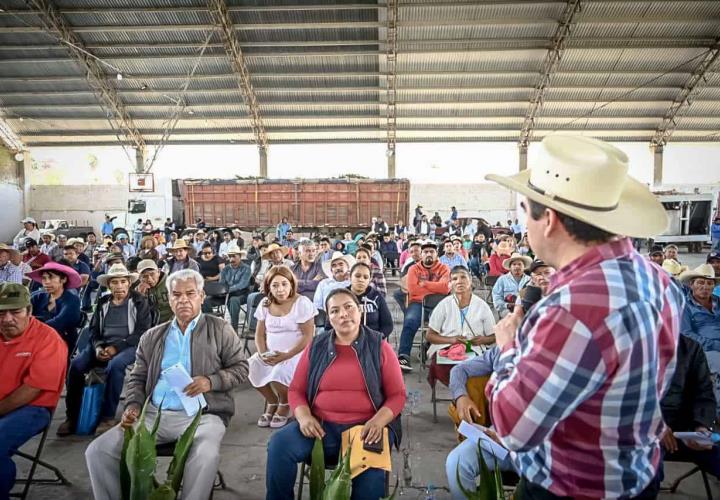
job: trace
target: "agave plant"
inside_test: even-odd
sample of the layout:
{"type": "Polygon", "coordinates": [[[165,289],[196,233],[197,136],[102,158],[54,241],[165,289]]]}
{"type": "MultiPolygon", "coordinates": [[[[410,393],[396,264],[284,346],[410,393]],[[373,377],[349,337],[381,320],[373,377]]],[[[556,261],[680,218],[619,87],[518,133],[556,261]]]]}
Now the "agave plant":
{"type": "MultiPolygon", "coordinates": [[[[325,481],[325,464],[323,447],[321,439],[316,439],[313,448],[312,453],[310,473],[310,500],[350,500],[351,496],[352,480],[350,472],[350,447],[347,451],[331,474],[329,480],[325,481]]],[[[388,497],[383,498],[380,500],[394,500],[397,490],[397,482],[393,493],[388,497]]]]}
{"type": "Polygon", "coordinates": [[[121,452],[120,469],[122,496],[123,500],[172,500],[176,498],[182,482],[184,468],[202,413],[198,411],[193,420],[176,443],[172,460],[168,468],[165,482],[161,484],[155,479],[157,434],[162,414],[160,407],[152,429],[149,431],[145,425],[146,411],[149,401],[148,397],[140,414],[137,430],[130,428],[125,430],[123,447],[121,452]]]}
{"type": "Polygon", "coordinates": [[[481,441],[478,441],[478,457],[480,468],[480,486],[474,491],[469,491],[464,488],[461,482],[459,472],[459,464],[456,468],[456,478],[458,486],[465,497],[469,500],[505,500],[503,485],[502,476],[497,459],[492,472],[486,463],[482,452],[481,441]]]}

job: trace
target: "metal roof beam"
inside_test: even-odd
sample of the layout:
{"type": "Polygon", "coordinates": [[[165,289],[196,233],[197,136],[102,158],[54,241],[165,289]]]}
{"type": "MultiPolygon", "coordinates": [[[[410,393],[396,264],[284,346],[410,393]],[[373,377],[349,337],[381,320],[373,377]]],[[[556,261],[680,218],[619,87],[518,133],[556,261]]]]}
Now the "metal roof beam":
{"type": "Polygon", "coordinates": [[[10,125],[1,115],[0,117],[0,139],[7,147],[10,151],[16,153],[24,151],[26,148],[23,142],[10,125]]]}
{"type": "Polygon", "coordinates": [[[255,92],[251,80],[251,76],[245,61],[239,41],[234,32],[232,23],[225,0],[208,0],[207,6],[222,36],[225,49],[237,79],[239,87],[242,93],[244,104],[248,107],[249,118],[255,142],[260,150],[261,158],[267,153],[268,139],[255,92]]]}
{"type": "Polygon", "coordinates": [[[386,105],[386,138],[387,148],[386,152],[388,165],[388,178],[394,178],[396,174],[396,151],[397,129],[397,71],[398,37],[399,10],[398,6],[399,0],[387,0],[386,15],[385,43],[386,47],[385,55],[386,71],[385,79],[386,85],[385,91],[386,105]]]}
{"type": "Polygon", "coordinates": [[[686,82],[678,95],[668,109],[665,114],[662,122],[651,139],[651,148],[664,147],[677,126],[677,123],[684,115],[693,102],[693,98],[705,81],[705,76],[709,69],[717,60],[720,55],[720,38],[718,38],[714,44],[708,50],[686,82]]]}
{"type": "Polygon", "coordinates": [[[535,119],[544,99],[545,92],[549,83],[550,77],[561,58],[564,50],[566,40],[569,35],[574,18],[581,8],[581,4],[580,0],[568,0],[562,15],[562,19],[557,27],[552,39],[553,46],[547,53],[543,61],[540,79],[536,85],[530,100],[530,105],[527,111],[521,130],[518,144],[521,149],[526,149],[530,141],[535,123],[535,119]]]}
{"type": "Polygon", "coordinates": [[[56,8],[51,0],[30,0],[30,4],[37,10],[37,15],[43,23],[46,31],[59,35],[59,40],[67,46],[70,53],[86,72],[86,79],[100,101],[108,109],[108,119],[114,122],[119,130],[144,157],[146,146],[142,136],[137,129],[132,119],[120,99],[114,87],[109,84],[107,76],[97,59],[93,55],[83,48],[83,43],[56,8]]]}

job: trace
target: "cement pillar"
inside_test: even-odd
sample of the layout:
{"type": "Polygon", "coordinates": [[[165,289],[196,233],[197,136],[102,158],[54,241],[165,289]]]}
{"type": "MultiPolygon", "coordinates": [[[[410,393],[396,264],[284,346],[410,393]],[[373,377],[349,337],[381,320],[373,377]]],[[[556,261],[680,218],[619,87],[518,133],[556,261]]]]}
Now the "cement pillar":
{"type": "Polygon", "coordinates": [[[388,150],[387,155],[387,175],[390,180],[396,178],[396,165],[395,158],[396,160],[396,155],[394,150],[388,150]]]}
{"type": "Polygon", "coordinates": [[[519,171],[522,171],[527,170],[527,146],[519,146],[519,171]]]}
{"type": "Polygon", "coordinates": [[[259,177],[264,178],[268,178],[267,154],[267,149],[263,147],[258,147],[259,155],[259,177]]]}
{"type": "Polygon", "coordinates": [[[657,187],[663,184],[663,158],[664,148],[661,144],[656,146],[652,147],[653,153],[654,164],[653,175],[653,186],[657,187]]]}
{"type": "Polygon", "coordinates": [[[25,192],[24,160],[19,162],[15,160],[15,153],[0,143],[0,212],[5,223],[0,225],[0,242],[10,243],[21,227],[20,221],[24,218],[26,213],[25,192]]]}
{"type": "Polygon", "coordinates": [[[135,166],[136,173],[144,173],[145,171],[145,152],[143,149],[137,148],[136,151],[136,168],[135,166]]]}

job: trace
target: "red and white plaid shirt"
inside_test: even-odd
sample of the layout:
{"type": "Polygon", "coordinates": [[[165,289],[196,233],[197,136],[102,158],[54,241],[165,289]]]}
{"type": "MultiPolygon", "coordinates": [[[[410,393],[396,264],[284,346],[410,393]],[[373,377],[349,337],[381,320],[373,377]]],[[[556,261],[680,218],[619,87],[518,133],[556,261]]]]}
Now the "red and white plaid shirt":
{"type": "Polygon", "coordinates": [[[594,248],[557,272],[552,278],[547,297],[531,309],[520,327],[514,345],[506,346],[498,362],[499,367],[487,387],[493,422],[501,439],[513,453],[514,464],[525,478],[557,495],[578,498],[623,498],[639,494],[655,476],[660,457],[659,439],[664,429],[659,402],[673,374],[680,317],[685,302],[682,292],[661,269],[636,252],[629,239],[621,239],[594,248]]]}

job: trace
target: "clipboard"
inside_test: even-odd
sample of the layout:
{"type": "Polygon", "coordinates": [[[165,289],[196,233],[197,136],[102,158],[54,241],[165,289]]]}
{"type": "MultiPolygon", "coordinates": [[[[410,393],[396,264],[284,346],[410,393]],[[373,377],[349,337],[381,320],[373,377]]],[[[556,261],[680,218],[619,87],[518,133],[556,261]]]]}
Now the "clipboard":
{"type": "Polygon", "coordinates": [[[357,425],[343,432],[342,436],[341,455],[344,456],[350,446],[350,474],[352,479],[371,468],[383,469],[390,472],[392,467],[390,454],[389,437],[387,428],[383,429],[383,453],[376,453],[368,451],[363,448],[363,441],[361,437],[362,425],[357,425]]]}

